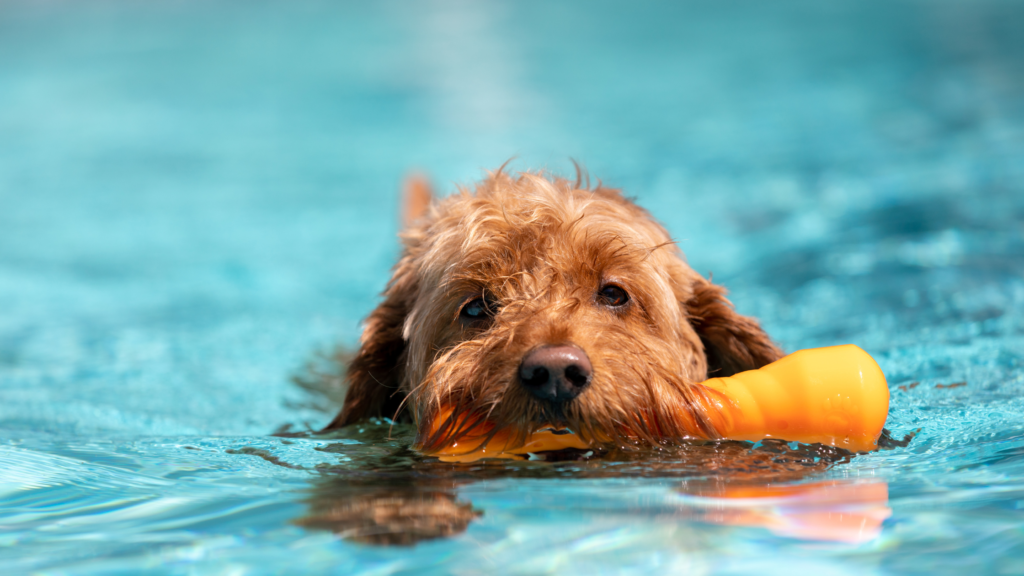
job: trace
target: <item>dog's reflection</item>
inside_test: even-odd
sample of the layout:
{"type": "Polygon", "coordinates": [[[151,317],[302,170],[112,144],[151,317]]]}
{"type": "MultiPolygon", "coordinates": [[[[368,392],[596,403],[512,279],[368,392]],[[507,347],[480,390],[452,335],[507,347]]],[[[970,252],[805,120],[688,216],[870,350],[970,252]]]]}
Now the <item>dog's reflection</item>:
{"type": "Polygon", "coordinates": [[[346,478],[332,478],[317,487],[307,515],[295,523],[303,527],[330,531],[345,539],[372,545],[413,545],[423,541],[455,536],[464,532],[472,521],[481,515],[469,502],[460,501],[450,483],[448,489],[442,488],[439,483],[435,486],[395,482],[388,485],[354,484],[346,478]]]}
{"type": "Polygon", "coordinates": [[[365,544],[407,546],[434,539],[449,538],[463,533],[483,512],[459,497],[459,488],[477,481],[499,478],[608,478],[643,477],[678,478],[678,506],[674,514],[680,521],[765,528],[780,536],[820,541],[863,542],[876,537],[889,514],[887,486],[881,481],[855,483],[838,481],[807,482],[833,465],[848,461],[853,454],[833,447],[797,445],[768,441],[755,447],[745,442],[705,442],[657,453],[619,452],[588,458],[568,452],[547,455],[553,462],[482,461],[471,464],[449,464],[404,453],[397,459],[394,453],[378,461],[361,461],[360,469],[340,468],[326,472],[314,485],[305,516],[295,523],[306,528],[330,531],[345,539],[365,544]]]}

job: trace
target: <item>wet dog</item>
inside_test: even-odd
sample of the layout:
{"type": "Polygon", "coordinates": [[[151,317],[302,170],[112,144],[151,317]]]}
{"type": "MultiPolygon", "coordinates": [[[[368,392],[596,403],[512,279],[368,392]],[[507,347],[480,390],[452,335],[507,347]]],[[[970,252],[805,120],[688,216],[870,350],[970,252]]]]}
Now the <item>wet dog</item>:
{"type": "Polygon", "coordinates": [[[342,410],[326,429],[330,431],[373,416],[413,421],[418,427],[417,448],[428,453],[457,442],[465,427],[431,425],[439,414],[472,415],[511,432],[516,443],[543,426],[565,426],[591,442],[624,445],[659,445],[694,435],[687,423],[696,421],[704,438],[715,436],[693,399],[693,386],[711,376],[724,376],[763,366],[781,357],[781,352],[753,318],[737,314],[722,289],[691,269],[663,226],[618,190],[530,172],[513,175],[499,170],[475,186],[434,202],[422,181],[414,181],[407,194],[407,227],[401,235],[404,248],[380,305],[367,318],[359,350],[347,367],[347,392],[342,410]]]}

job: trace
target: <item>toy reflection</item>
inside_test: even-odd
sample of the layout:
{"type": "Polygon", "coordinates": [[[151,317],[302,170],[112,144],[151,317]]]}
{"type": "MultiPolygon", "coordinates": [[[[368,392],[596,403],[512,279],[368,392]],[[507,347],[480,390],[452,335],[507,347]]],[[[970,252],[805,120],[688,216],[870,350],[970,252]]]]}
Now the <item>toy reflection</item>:
{"type": "Polygon", "coordinates": [[[682,522],[764,528],[781,537],[854,544],[869,541],[880,534],[884,520],[890,516],[887,485],[883,482],[806,481],[836,464],[848,461],[854,454],[832,447],[817,445],[795,445],[768,441],[756,446],[746,442],[702,442],[656,453],[616,452],[591,456],[567,451],[542,456],[547,462],[482,461],[472,464],[449,464],[426,458],[410,458],[404,467],[387,466],[372,470],[339,469],[324,476],[313,488],[306,515],[295,523],[309,529],[328,530],[345,539],[363,544],[408,546],[435,539],[455,537],[465,532],[471,523],[485,513],[459,497],[459,488],[476,481],[497,478],[621,478],[626,477],[679,478],[678,506],[673,516],[682,522]]]}
{"type": "Polygon", "coordinates": [[[866,482],[847,482],[831,481],[792,485],[754,484],[685,486],[682,491],[684,504],[694,507],[694,519],[712,524],[765,528],[779,536],[812,541],[825,541],[855,544],[871,541],[881,535],[883,521],[892,515],[888,503],[888,485],[883,481],[874,480],[866,482]]]}

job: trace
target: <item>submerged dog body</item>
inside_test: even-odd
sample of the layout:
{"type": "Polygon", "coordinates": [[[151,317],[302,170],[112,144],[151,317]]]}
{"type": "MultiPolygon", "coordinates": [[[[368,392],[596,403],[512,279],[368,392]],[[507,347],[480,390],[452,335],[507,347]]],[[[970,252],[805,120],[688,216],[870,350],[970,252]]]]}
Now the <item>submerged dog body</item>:
{"type": "Polygon", "coordinates": [[[565,426],[592,442],[656,444],[689,436],[715,437],[693,399],[695,382],[763,366],[782,356],[755,320],[736,313],[721,289],[690,269],[666,231],[648,213],[611,188],[582,188],[580,183],[529,172],[514,177],[499,171],[476,186],[435,202],[402,235],[404,250],[379,306],[368,317],[359,350],[347,369],[348,390],[342,411],[326,429],[338,428],[373,416],[415,420],[419,431],[417,445],[426,452],[454,444],[468,429],[455,420],[493,423],[496,429],[512,431],[515,442],[522,443],[531,432],[550,425],[565,426]],[[435,419],[447,413],[451,425],[437,427],[435,419]]]}

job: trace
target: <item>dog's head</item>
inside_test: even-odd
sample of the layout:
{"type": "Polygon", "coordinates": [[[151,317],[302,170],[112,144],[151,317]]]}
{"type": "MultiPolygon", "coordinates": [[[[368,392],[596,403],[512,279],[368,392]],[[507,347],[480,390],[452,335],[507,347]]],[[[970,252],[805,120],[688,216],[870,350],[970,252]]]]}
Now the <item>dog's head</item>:
{"type": "Polygon", "coordinates": [[[429,425],[443,408],[459,414],[478,414],[521,440],[543,425],[562,424],[589,439],[656,443],[693,434],[684,423],[704,421],[694,408],[693,383],[762,366],[782,355],[754,320],[736,314],[721,288],[708,282],[687,265],[665,229],[615,189],[580,187],[580,183],[527,172],[514,178],[500,171],[479,184],[474,192],[463,190],[432,205],[425,216],[403,233],[404,251],[379,307],[368,317],[359,352],[348,368],[349,389],[343,410],[329,428],[345,425],[367,417],[411,415],[420,428],[419,444],[426,449],[439,448],[457,440],[449,433],[435,434],[429,425]]]}

